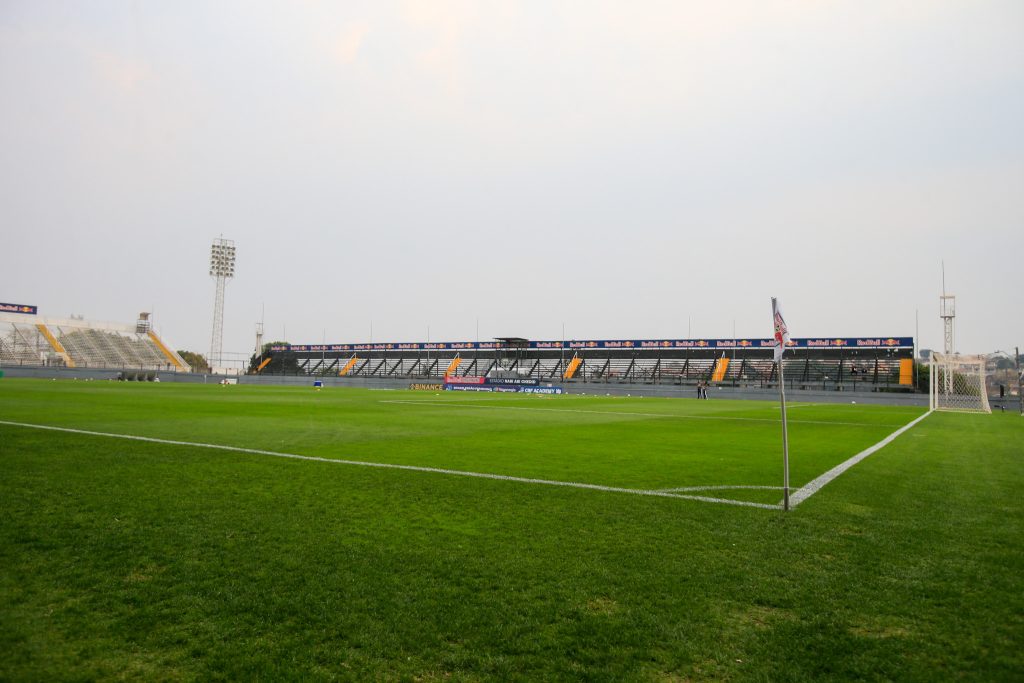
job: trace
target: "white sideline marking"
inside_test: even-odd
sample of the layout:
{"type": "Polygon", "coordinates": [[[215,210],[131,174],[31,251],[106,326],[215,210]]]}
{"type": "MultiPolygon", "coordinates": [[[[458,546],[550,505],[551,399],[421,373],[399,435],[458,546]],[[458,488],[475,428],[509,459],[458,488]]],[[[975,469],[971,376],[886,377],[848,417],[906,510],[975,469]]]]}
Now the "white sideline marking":
{"type": "Polygon", "coordinates": [[[645,496],[662,497],[767,509],[779,509],[778,505],[703,496],[677,494],[665,491],[633,489],[575,482],[538,479],[419,466],[325,458],[239,447],[129,435],[0,420],[0,424],[11,426],[139,441],[171,445],[186,446],[325,463],[431,473],[552,486],[557,486],[645,496]]]}
{"type": "Polygon", "coordinates": [[[887,445],[931,414],[930,410],[897,430],[879,442],[855,455],[849,459],[826,472],[792,493],[790,500],[791,506],[795,507],[813,495],[826,485],[856,464],[887,445]]]}
{"type": "MultiPolygon", "coordinates": [[[[380,400],[379,403],[392,404],[483,409],[496,409],[528,411],[574,413],[634,417],[647,417],[671,419],[688,419],[744,421],[780,423],[782,418],[762,418],[727,416],[686,415],[621,411],[580,410],[564,408],[547,408],[505,405],[478,405],[474,403],[447,401],[416,400],[380,400]]],[[[836,421],[797,420],[787,420],[791,424],[807,424],[844,426],[887,427],[883,424],[836,421]]]]}
{"type": "Polygon", "coordinates": [[[781,486],[759,485],[703,485],[699,486],[678,487],[666,489],[661,489],[661,491],[668,492],[690,492],[701,491],[724,490],[773,490],[780,491],[784,488],[781,486]]]}

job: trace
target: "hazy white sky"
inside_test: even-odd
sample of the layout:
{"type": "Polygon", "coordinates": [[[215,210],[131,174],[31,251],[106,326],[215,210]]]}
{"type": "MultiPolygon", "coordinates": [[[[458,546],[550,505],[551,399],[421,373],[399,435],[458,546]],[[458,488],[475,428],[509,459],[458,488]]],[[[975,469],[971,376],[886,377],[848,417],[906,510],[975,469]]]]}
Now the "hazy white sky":
{"type": "Polygon", "coordinates": [[[0,204],[3,225],[0,301],[35,304],[43,315],[131,321],[140,310],[155,310],[156,324],[175,346],[205,353],[209,347],[214,286],[207,273],[209,243],[220,234],[238,244],[238,268],[226,296],[225,351],[248,351],[264,305],[268,338],[303,343],[368,341],[405,341],[474,339],[513,334],[538,339],[577,338],[672,338],[708,336],[771,336],[770,296],[780,296],[794,336],[913,335],[917,310],[923,347],[940,347],[940,261],[945,258],[948,289],[958,297],[958,350],[977,353],[1024,344],[1021,287],[1024,214],[1024,2],[1014,1],[602,2],[53,2],[0,2],[0,204]]]}

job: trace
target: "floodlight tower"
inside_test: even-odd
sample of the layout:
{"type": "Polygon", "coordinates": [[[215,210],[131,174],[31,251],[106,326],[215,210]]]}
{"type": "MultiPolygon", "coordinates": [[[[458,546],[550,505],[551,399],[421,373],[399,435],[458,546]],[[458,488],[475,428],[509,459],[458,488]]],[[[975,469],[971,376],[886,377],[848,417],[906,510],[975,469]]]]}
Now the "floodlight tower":
{"type": "Polygon", "coordinates": [[[944,324],[944,353],[951,356],[954,352],[954,329],[955,307],[955,296],[946,294],[945,286],[944,267],[943,263],[943,272],[942,276],[943,286],[943,292],[940,298],[940,315],[944,324]]]}
{"type": "Polygon", "coordinates": [[[944,351],[948,356],[954,353],[954,329],[955,307],[955,296],[943,294],[940,298],[940,315],[944,324],[944,351]]]}
{"type": "Polygon", "coordinates": [[[233,241],[219,238],[214,240],[211,247],[210,266],[209,275],[214,278],[216,284],[214,306],[213,327],[209,363],[213,369],[222,365],[222,349],[224,296],[227,279],[234,277],[236,253],[233,241]]]}
{"type": "Polygon", "coordinates": [[[262,362],[263,348],[262,340],[264,335],[265,305],[265,303],[261,308],[261,319],[255,324],[256,342],[255,353],[259,355],[261,363],[262,362]]]}
{"type": "MultiPolygon", "coordinates": [[[[944,271],[944,262],[942,270],[943,293],[940,297],[940,315],[944,324],[944,352],[947,363],[951,361],[955,343],[954,336],[955,296],[946,294],[944,271]]],[[[952,394],[953,390],[953,373],[947,371],[945,375],[945,390],[947,394],[952,394]]]]}

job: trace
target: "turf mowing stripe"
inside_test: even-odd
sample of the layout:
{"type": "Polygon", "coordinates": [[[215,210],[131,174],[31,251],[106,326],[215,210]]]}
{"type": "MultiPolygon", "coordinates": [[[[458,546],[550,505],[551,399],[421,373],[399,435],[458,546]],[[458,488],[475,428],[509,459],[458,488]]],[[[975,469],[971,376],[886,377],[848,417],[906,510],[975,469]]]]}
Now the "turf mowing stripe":
{"type": "Polygon", "coordinates": [[[662,497],[766,509],[780,509],[779,505],[702,496],[684,495],[656,490],[642,490],[583,483],[529,478],[419,466],[346,460],[294,454],[239,447],[120,434],[0,420],[2,425],[131,440],[170,445],[185,446],[326,463],[421,472],[551,486],[557,486],[647,496],[662,497]]]}
{"type": "Polygon", "coordinates": [[[813,495],[826,485],[844,472],[864,459],[887,445],[914,426],[930,415],[932,411],[920,416],[891,434],[881,441],[855,455],[849,459],[826,472],[791,494],[790,499],[791,506],[795,507],[813,495]]]}
{"type": "MultiPolygon", "coordinates": [[[[745,421],[780,423],[782,418],[762,418],[723,416],[689,415],[612,411],[585,410],[529,407],[504,405],[478,405],[479,402],[470,403],[449,401],[405,400],[382,400],[378,403],[389,404],[434,406],[483,409],[499,409],[528,411],[573,413],[603,415],[646,417],[677,419],[689,419],[745,421]]],[[[835,421],[795,420],[787,420],[791,424],[808,424],[842,426],[888,427],[884,424],[835,421]]]]}

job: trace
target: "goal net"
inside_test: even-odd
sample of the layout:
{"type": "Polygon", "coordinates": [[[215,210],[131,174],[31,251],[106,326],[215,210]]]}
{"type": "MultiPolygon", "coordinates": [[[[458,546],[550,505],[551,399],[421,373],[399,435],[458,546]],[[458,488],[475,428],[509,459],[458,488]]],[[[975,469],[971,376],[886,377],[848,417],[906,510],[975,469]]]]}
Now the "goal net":
{"type": "Polygon", "coordinates": [[[933,352],[930,363],[930,406],[932,410],[990,413],[991,409],[988,400],[985,379],[986,356],[948,355],[933,352]]]}

